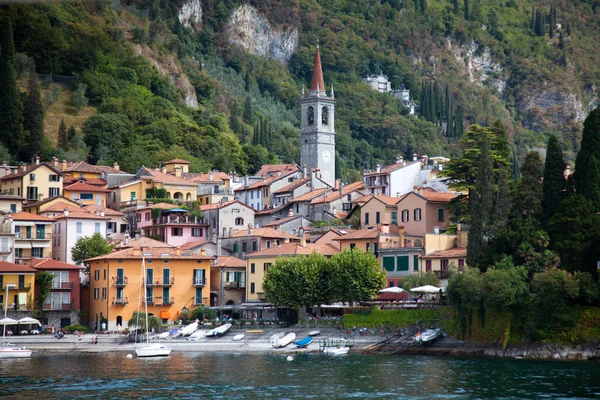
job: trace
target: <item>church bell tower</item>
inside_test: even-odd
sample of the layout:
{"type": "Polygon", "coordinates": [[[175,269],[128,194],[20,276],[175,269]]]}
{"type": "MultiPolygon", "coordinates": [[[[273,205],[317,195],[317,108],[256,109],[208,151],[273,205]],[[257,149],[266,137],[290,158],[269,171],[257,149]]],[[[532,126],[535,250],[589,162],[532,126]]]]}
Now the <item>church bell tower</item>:
{"type": "Polygon", "coordinates": [[[320,178],[331,187],[335,187],[335,128],[334,124],[335,106],[333,86],[329,97],[326,93],[321,64],[319,45],[317,45],[314,61],[314,66],[310,90],[307,95],[303,89],[301,101],[301,162],[302,166],[306,165],[309,169],[319,169],[320,178]]]}

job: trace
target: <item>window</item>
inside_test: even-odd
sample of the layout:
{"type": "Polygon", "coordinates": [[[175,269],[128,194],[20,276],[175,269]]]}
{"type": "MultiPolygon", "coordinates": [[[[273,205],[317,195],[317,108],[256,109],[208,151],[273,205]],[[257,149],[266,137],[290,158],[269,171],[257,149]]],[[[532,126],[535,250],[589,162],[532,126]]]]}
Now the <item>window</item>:
{"type": "Polygon", "coordinates": [[[23,249],[14,249],[15,253],[15,258],[21,258],[23,257],[22,252],[23,249]]]}
{"type": "Polygon", "coordinates": [[[94,288],[94,299],[97,300],[99,299],[99,288],[94,288]]]}
{"type": "Polygon", "coordinates": [[[141,222],[142,218],[141,214],[139,213],[137,214],[136,215],[136,222],[139,222],[137,223],[141,222]]]}
{"type": "Polygon", "coordinates": [[[60,182],[60,175],[52,174],[50,174],[49,177],[49,182],[60,182]]]}
{"type": "Polygon", "coordinates": [[[192,236],[195,237],[201,237],[203,232],[202,228],[192,228],[192,236]]]}
{"type": "Polygon", "coordinates": [[[100,276],[100,272],[99,270],[95,270],[94,273],[94,278],[97,282],[100,278],[99,278],[100,276]]]}
{"type": "Polygon", "coordinates": [[[428,272],[432,271],[432,260],[428,259],[427,261],[426,259],[426,272],[428,272]]]}
{"type": "Polygon", "coordinates": [[[413,255],[413,271],[418,271],[419,269],[419,259],[418,255],[413,255]]]}
{"type": "Polygon", "coordinates": [[[458,262],[458,266],[459,270],[462,270],[463,269],[465,264],[465,260],[463,259],[459,259],[458,262]]]}
{"type": "Polygon", "coordinates": [[[242,242],[242,253],[246,253],[247,249],[247,242],[243,241],[245,242],[242,242]]]}
{"type": "Polygon", "coordinates": [[[144,215],[144,220],[146,221],[150,221],[151,219],[151,212],[146,212],[144,215]]]}
{"type": "Polygon", "coordinates": [[[106,288],[104,288],[106,287],[102,288],[102,299],[106,299],[106,288]]]}
{"type": "Polygon", "coordinates": [[[234,253],[238,253],[239,249],[239,245],[238,243],[234,243],[233,246],[233,251],[234,253]]]}
{"type": "Polygon", "coordinates": [[[269,268],[270,268],[272,264],[270,263],[265,263],[264,266],[264,272],[267,272],[269,268]]]}
{"type": "Polygon", "coordinates": [[[255,263],[251,263],[250,268],[251,266],[250,271],[250,273],[254,274],[255,272],[255,263]]]}
{"type": "Polygon", "coordinates": [[[449,261],[448,259],[442,259],[441,262],[441,269],[442,271],[446,271],[448,269],[449,261]]]}
{"type": "Polygon", "coordinates": [[[253,281],[250,286],[250,293],[253,294],[255,293],[255,284],[253,281]]]}
{"type": "Polygon", "coordinates": [[[268,240],[266,242],[266,246],[267,250],[269,248],[271,248],[271,242],[272,241],[268,240]]]}
{"type": "Polygon", "coordinates": [[[35,174],[30,174],[30,181],[33,181],[31,182],[35,181],[35,174]]]}
{"type": "MultiPolygon", "coordinates": [[[[314,109],[313,107],[309,107],[307,111],[307,119],[308,125],[313,125],[314,123],[315,115],[314,109]]],[[[321,89],[319,90],[325,90],[323,89],[325,88],[321,89]]]]}
{"type": "Polygon", "coordinates": [[[405,209],[406,210],[402,210],[401,216],[402,218],[402,222],[409,222],[409,210],[405,209]]]}
{"type": "Polygon", "coordinates": [[[254,191],[250,191],[250,198],[253,199],[254,199],[254,191]]]}
{"type": "Polygon", "coordinates": [[[39,258],[43,258],[43,248],[35,247],[33,247],[31,253],[32,257],[39,258]]]}
{"type": "Polygon", "coordinates": [[[292,177],[290,178],[288,178],[288,183],[292,183],[294,180],[294,178],[292,177]]]}
{"type": "Polygon", "coordinates": [[[394,287],[394,282],[393,281],[389,281],[388,283],[388,287],[394,287]]]}
{"type": "MultiPolygon", "coordinates": [[[[146,282],[149,283],[153,283],[153,279],[154,273],[153,275],[153,270],[152,268],[148,268],[147,270],[146,268],[146,282]]],[[[150,259],[149,261],[151,261],[150,259]]]]}
{"type": "Polygon", "coordinates": [[[350,243],[350,248],[351,250],[355,248],[356,246],[356,244],[354,243],[350,243]]]}
{"type": "Polygon", "coordinates": [[[365,225],[369,225],[369,213],[365,213],[365,225]]]}
{"type": "Polygon", "coordinates": [[[182,228],[174,227],[172,228],[171,229],[171,236],[176,236],[180,237],[183,236],[183,230],[182,228]]]}
{"type": "Polygon", "coordinates": [[[254,241],[252,243],[252,252],[258,251],[257,250],[257,243],[258,242],[254,241]]]}
{"type": "Polygon", "coordinates": [[[82,222],[76,222],[76,234],[82,234],[82,222]]]}
{"type": "Polygon", "coordinates": [[[376,212],[376,224],[379,224],[381,222],[380,219],[380,212],[376,212]]]}
{"type": "Polygon", "coordinates": [[[103,271],[103,279],[106,280],[107,278],[107,271],[105,268],[103,271]]]}
{"type": "Polygon", "coordinates": [[[321,111],[322,113],[322,124],[324,125],[328,125],[328,109],[327,107],[323,107],[321,111]]]}
{"type": "Polygon", "coordinates": [[[36,187],[27,187],[27,199],[30,200],[37,200],[38,198],[38,188],[36,187]]]}
{"type": "Polygon", "coordinates": [[[94,194],[92,193],[80,193],[80,200],[93,200],[94,198],[94,194]]]}
{"type": "Polygon", "coordinates": [[[55,197],[60,196],[60,188],[51,188],[53,187],[49,188],[49,197],[55,197]]]}
{"type": "Polygon", "coordinates": [[[409,271],[409,257],[407,256],[397,256],[397,271],[409,271]]]}
{"type": "Polygon", "coordinates": [[[235,225],[238,226],[244,225],[244,219],[242,218],[236,218],[235,221],[235,225]]]}
{"type": "Polygon", "coordinates": [[[170,288],[168,287],[163,287],[162,294],[163,300],[163,304],[170,304],[170,288]]]}
{"type": "Polygon", "coordinates": [[[417,221],[421,221],[421,210],[422,209],[418,208],[413,210],[415,211],[413,212],[414,216],[414,220],[417,221]]]}
{"type": "Polygon", "coordinates": [[[443,208],[439,208],[438,211],[438,221],[443,221],[445,220],[444,215],[444,210],[443,208]]]}
{"type": "Polygon", "coordinates": [[[392,225],[396,225],[397,223],[397,212],[391,212],[391,223],[392,225]]]}
{"type": "Polygon", "coordinates": [[[101,224],[99,223],[95,223],[94,232],[97,233],[101,233],[101,224]]]}
{"type": "Polygon", "coordinates": [[[130,192],[130,198],[132,201],[136,200],[136,192],[130,192]]]}
{"type": "Polygon", "coordinates": [[[391,272],[393,272],[395,269],[395,262],[394,257],[386,256],[388,257],[383,257],[383,267],[386,271],[391,272]]]}

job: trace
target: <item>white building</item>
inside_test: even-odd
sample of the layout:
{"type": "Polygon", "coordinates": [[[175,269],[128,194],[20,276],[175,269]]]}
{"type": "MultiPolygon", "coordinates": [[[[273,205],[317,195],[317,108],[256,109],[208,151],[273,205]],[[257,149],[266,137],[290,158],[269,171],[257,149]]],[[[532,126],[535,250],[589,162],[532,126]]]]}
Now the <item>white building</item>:
{"type": "Polygon", "coordinates": [[[369,85],[373,89],[378,91],[381,93],[390,93],[400,100],[402,102],[403,106],[409,109],[409,114],[414,116],[415,110],[414,100],[410,98],[410,92],[403,83],[400,90],[393,90],[387,76],[381,73],[378,75],[369,75],[365,78],[362,78],[362,82],[369,85]]]}
{"type": "Polygon", "coordinates": [[[412,191],[415,185],[419,185],[420,181],[421,162],[417,160],[417,156],[414,154],[412,162],[406,161],[401,157],[397,159],[395,164],[383,167],[377,165],[376,170],[365,172],[363,176],[366,194],[372,194],[376,195],[383,194],[392,197],[397,197],[412,191]]]}
{"type": "Polygon", "coordinates": [[[232,236],[235,231],[248,229],[248,226],[254,226],[255,222],[255,210],[249,206],[237,200],[233,201],[206,205],[199,207],[208,226],[208,231],[207,236],[208,240],[215,239],[218,237],[232,236]]]}
{"type": "Polygon", "coordinates": [[[107,222],[111,219],[104,215],[104,211],[97,214],[91,214],[86,212],[65,210],[63,215],[55,217],[56,222],[53,225],[53,237],[52,246],[53,250],[52,254],[54,259],[72,264],[76,264],[72,259],[72,249],[75,245],[78,239],[84,237],[92,237],[96,232],[106,239],[107,222]]]}

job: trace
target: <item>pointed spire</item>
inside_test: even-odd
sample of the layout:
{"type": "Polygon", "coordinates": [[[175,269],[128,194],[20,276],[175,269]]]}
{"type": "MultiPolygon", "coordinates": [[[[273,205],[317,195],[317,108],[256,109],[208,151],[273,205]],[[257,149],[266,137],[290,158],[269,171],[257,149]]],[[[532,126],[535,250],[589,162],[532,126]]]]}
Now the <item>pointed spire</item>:
{"type": "Polygon", "coordinates": [[[314,64],[312,80],[311,85],[311,91],[315,91],[326,90],[326,87],[324,83],[323,75],[322,71],[320,54],[319,45],[317,44],[315,56],[314,60],[314,64]]]}

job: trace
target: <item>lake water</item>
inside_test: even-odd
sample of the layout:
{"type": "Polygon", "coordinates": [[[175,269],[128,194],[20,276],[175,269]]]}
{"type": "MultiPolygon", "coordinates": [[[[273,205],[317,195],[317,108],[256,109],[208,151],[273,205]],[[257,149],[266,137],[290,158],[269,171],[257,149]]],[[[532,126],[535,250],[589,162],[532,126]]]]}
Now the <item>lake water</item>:
{"type": "Polygon", "coordinates": [[[365,399],[428,398],[600,398],[600,363],[487,359],[474,359],[416,356],[373,356],[351,355],[334,358],[316,354],[298,355],[289,363],[283,355],[176,353],[165,359],[126,359],[126,353],[107,353],[103,354],[36,354],[29,360],[0,360],[0,397],[18,398],[33,397],[38,399],[57,398],[128,398],[161,399],[184,398],[273,398],[332,399],[355,398],[365,399]]]}

